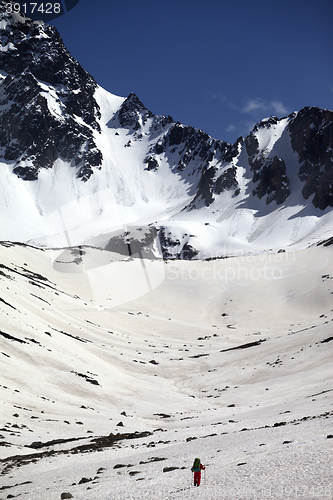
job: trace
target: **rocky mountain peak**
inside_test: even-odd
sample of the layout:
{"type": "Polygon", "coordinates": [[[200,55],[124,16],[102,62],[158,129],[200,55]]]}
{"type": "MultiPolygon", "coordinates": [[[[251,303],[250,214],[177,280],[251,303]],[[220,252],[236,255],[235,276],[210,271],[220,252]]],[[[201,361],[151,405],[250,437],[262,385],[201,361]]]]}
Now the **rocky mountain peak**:
{"type": "Polygon", "coordinates": [[[142,103],[133,91],[125,100],[117,114],[118,115],[114,118],[118,118],[119,124],[122,127],[127,128],[131,128],[136,131],[143,125],[145,124],[148,119],[154,116],[142,103]]]}
{"type": "Polygon", "coordinates": [[[52,167],[57,158],[72,162],[77,169],[78,176],[85,180],[92,174],[92,167],[101,165],[102,153],[98,151],[91,130],[100,130],[98,119],[100,115],[99,107],[93,96],[97,85],[95,81],[67,51],[57,30],[41,21],[33,21],[22,14],[8,13],[6,6],[8,2],[2,0],[0,4],[0,66],[3,76],[0,86],[0,102],[4,107],[0,117],[0,127],[1,133],[0,144],[4,149],[3,157],[8,161],[14,161],[14,173],[26,180],[37,180],[39,169],[52,167]],[[53,100],[53,106],[48,104],[53,100]]]}
{"type": "Polygon", "coordinates": [[[287,133],[292,150],[297,153],[300,165],[297,174],[303,184],[302,195],[306,201],[312,194],[312,202],[315,207],[323,210],[333,205],[333,149],[332,134],[333,112],[314,107],[306,107],[301,110],[281,119],[274,116],[259,122],[245,139],[245,144],[250,168],[253,172],[253,181],[256,185],[253,194],[260,198],[265,197],[267,205],[273,201],[279,205],[283,204],[291,193],[286,159],[275,154],[274,146],[280,139],[282,133],[287,133]]]}
{"type": "Polygon", "coordinates": [[[89,89],[96,87],[96,82],[68,52],[56,28],[39,21],[33,21],[22,13],[18,14],[14,13],[9,14],[6,9],[7,1],[1,0],[0,7],[0,41],[2,48],[0,55],[0,61],[1,69],[12,75],[17,75],[28,69],[37,79],[54,86],[61,85],[72,90],[82,89],[83,85],[89,89]]]}

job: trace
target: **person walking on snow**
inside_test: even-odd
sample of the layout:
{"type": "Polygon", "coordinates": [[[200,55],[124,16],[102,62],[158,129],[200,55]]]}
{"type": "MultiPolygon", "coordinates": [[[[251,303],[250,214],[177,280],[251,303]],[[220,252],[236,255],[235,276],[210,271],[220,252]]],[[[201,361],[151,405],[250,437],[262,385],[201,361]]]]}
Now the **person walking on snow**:
{"type": "Polygon", "coordinates": [[[201,463],[200,459],[199,458],[195,458],[191,471],[194,472],[194,486],[200,486],[201,478],[201,470],[205,470],[205,468],[201,463]]]}

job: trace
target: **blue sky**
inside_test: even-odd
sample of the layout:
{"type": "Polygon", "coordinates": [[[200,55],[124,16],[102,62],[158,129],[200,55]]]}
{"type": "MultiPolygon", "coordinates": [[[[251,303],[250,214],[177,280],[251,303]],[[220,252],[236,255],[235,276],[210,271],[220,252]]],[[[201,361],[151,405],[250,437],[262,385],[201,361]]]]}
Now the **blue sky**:
{"type": "Polygon", "coordinates": [[[272,114],[280,117],[306,106],[317,106],[333,110],[333,0],[84,0],[80,0],[74,9],[49,23],[56,26],[70,52],[95,79],[103,87],[114,94],[126,97],[132,90],[154,114],[172,115],[173,119],[201,129],[218,139],[233,142],[241,135],[245,136],[257,121],[272,114]]]}

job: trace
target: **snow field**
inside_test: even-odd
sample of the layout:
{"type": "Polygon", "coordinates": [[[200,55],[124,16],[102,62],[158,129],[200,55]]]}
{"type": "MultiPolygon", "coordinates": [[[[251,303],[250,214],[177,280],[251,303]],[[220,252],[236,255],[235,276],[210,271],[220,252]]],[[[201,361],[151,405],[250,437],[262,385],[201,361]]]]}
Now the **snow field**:
{"type": "MultiPolygon", "coordinates": [[[[215,261],[192,262],[180,261],[164,263],[164,276],[159,285],[134,299],[103,308],[96,301],[85,272],[58,272],[53,264],[61,250],[43,250],[21,245],[1,244],[2,332],[12,337],[0,335],[2,367],[0,387],[3,404],[1,409],[2,471],[8,465],[7,457],[52,451],[58,454],[27,459],[28,463],[6,470],[1,480],[8,489],[0,490],[4,498],[9,494],[52,499],[69,490],[75,499],[176,498],[256,498],[331,498],[332,458],[332,400],[332,281],[333,273],[330,247],[314,247],[289,253],[243,256],[215,261]],[[73,448],[99,436],[134,431],[150,431],[151,435],[138,439],[125,439],[98,452],[72,453],[73,448]],[[191,467],[194,456],[200,456],[207,469],[200,488],[191,487],[191,467]],[[264,266],[280,270],[275,278],[259,272],[264,266]],[[41,442],[41,449],[30,448],[32,442],[41,442]],[[78,440],[52,444],[52,439],[72,440],[78,440]],[[163,467],[179,467],[164,473],[163,467]],[[85,477],[89,482],[77,484],[85,477]],[[113,469],[118,463],[126,466],[113,469]]],[[[86,249],[92,260],[97,249],[86,249]]],[[[121,286],[121,272],[113,278],[121,286]]],[[[107,290],[107,281],[100,284],[107,290]]],[[[121,264],[131,266],[131,260],[121,264]]]]}

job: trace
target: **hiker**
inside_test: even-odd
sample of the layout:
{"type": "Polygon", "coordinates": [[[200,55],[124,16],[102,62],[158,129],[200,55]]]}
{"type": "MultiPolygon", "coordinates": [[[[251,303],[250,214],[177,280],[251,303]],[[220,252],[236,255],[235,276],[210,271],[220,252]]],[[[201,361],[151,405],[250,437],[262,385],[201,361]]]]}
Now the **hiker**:
{"type": "Polygon", "coordinates": [[[194,486],[200,486],[201,478],[201,470],[205,470],[205,468],[201,463],[200,459],[199,458],[195,458],[191,471],[194,472],[194,486]]]}

